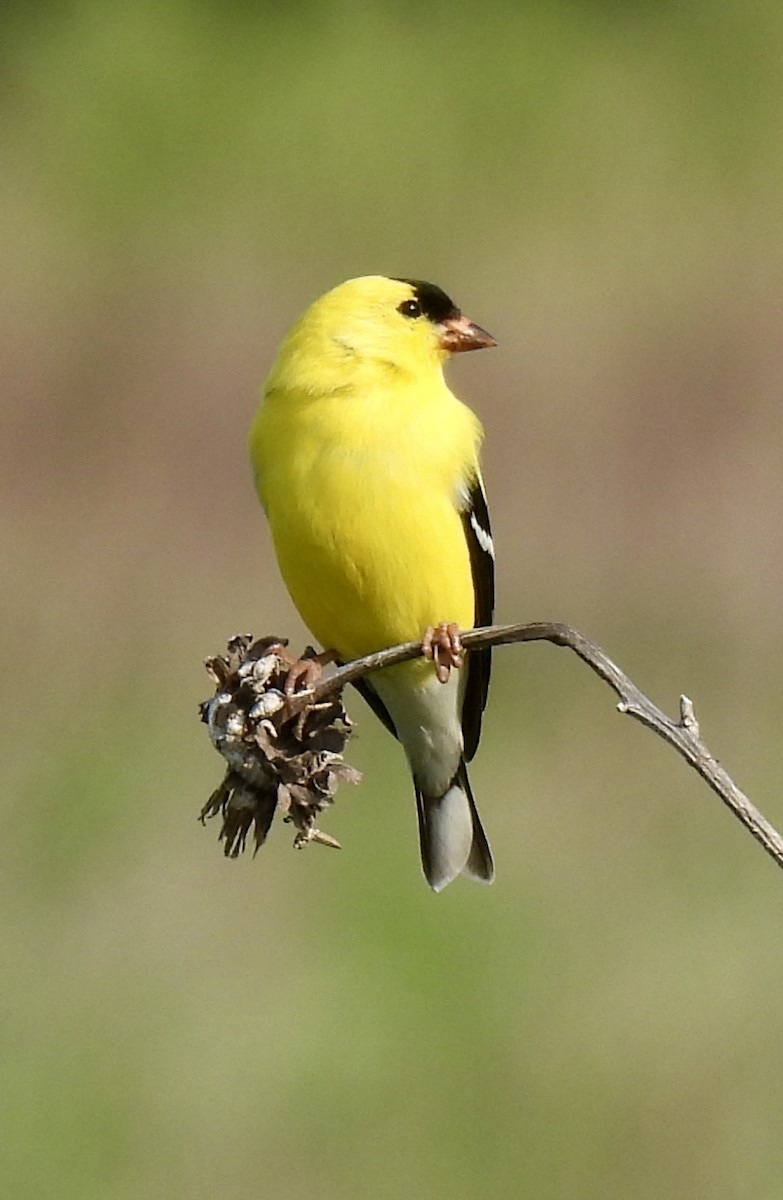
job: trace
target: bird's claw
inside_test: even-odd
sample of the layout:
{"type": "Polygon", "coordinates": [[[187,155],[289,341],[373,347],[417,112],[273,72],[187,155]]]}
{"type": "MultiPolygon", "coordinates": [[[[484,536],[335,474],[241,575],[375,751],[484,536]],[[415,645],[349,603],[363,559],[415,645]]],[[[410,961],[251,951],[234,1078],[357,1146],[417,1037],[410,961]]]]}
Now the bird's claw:
{"type": "Polygon", "coordinates": [[[444,684],[448,682],[452,668],[459,669],[464,665],[464,653],[458,626],[453,622],[442,622],[436,627],[430,626],[425,630],[421,644],[423,657],[434,663],[438,680],[444,684]]]}

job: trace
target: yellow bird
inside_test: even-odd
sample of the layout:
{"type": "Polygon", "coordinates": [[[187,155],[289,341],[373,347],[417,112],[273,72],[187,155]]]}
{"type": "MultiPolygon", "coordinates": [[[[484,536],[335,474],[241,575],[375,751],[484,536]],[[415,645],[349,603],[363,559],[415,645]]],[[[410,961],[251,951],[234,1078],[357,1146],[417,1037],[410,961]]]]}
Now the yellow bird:
{"type": "Polygon", "coordinates": [[[490,676],[490,650],[471,651],[463,668],[457,629],[491,623],[494,597],[493,547],[478,457],[483,430],[476,416],[451,393],[443,377],[443,365],[452,353],[496,345],[493,337],[464,317],[440,287],[422,281],[371,276],[348,280],[316,300],[285,337],[265,385],[263,399],[250,432],[250,450],[258,493],[267,515],[282,576],[305,623],[326,652],[342,662],[402,642],[422,638],[426,657],[367,676],[357,686],[369,705],[405,748],[415,787],[423,869],[430,886],[438,892],[460,873],[484,883],[493,880],[493,858],[474,803],[465,764],[476,753],[490,676]]]}

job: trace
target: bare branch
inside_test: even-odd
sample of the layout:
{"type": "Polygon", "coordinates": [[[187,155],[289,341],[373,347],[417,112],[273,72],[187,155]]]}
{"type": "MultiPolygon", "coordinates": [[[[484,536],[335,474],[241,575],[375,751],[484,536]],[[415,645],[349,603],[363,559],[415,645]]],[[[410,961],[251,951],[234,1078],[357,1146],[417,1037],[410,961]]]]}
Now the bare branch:
{"type": "MultiPolygon", "coordinates": [[[[678,720],[671,719],[645,696],[603,650],[576,629],[560,623],[537,622],[469,630],[461,635],[465,648],[472,648],[542,640],[571,649],[614,690],[619,698],[618,710],[631,716],[660,736],[686,760],[750,832],[779,866],[783,868],[783,838],[734,783],[702,741],[692,702],[685,696],[680,696],[680,711],[678,720]]],[[[308,708],[370,672],[414,659],[422,653],[421,642],[408,642],[350,662],[319,681],[312,690],[297,694],[292,703],[298,708],[308,708]]]]}

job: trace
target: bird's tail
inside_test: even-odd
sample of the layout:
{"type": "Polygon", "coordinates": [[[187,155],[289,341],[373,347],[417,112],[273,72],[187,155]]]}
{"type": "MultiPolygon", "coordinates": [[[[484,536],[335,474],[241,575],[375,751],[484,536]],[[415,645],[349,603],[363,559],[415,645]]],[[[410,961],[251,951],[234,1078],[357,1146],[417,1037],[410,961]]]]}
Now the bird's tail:
{"type": "Polygon", "coordinates": [[[494,877],[494,866],[490,848],[472,794],[464,760],[460,760],[459,767],[446,792],[440,796],[425,795],[416,787],[416,794],[422,865],[427,881],[434,891],[439,892],[461,872],[476,882],[491,883],[494,877]]]}

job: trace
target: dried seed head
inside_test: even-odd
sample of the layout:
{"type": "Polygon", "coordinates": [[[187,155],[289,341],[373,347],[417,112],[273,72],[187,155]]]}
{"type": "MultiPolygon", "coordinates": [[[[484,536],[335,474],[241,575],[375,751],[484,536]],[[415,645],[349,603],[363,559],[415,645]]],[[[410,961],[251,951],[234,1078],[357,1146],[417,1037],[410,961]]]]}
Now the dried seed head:
{"type": "MultiPolygon", "coordinates": [[[[252,720],[260,720],[273,716],[277,713],[284,707],[285,701],[283,694],[277,690],[271,689],[262,694],[250,710],[249,715],[252,720]]],[[[254,683],[258,682],[254,677],[254,683]]]]}
{"type": "Polygon", "coordinates": [[[222,814],[221,838],[226,856],[236,857],[243,851],[251,829],[256,851],[265,839],[277,809],[298,829],[294,844],[297,849],[314,841],[339,848],[337,841],[316,828],[317,815],[331,805],[339,782],[358,782],[360,774],[343,761],[342,753],[352,728],[339,694],[291,714],[285,698],[285,685],[293,660],[285,652],[285,640],[270,637],[255,641],[245,634],[230,640],[226,654],[206,659],[206,669],[218,688],[215,695],[200,706],[202,720],[207,724],[211,742],[228,763],[226,777],[201,810],[200,820],[222,814]]]}

